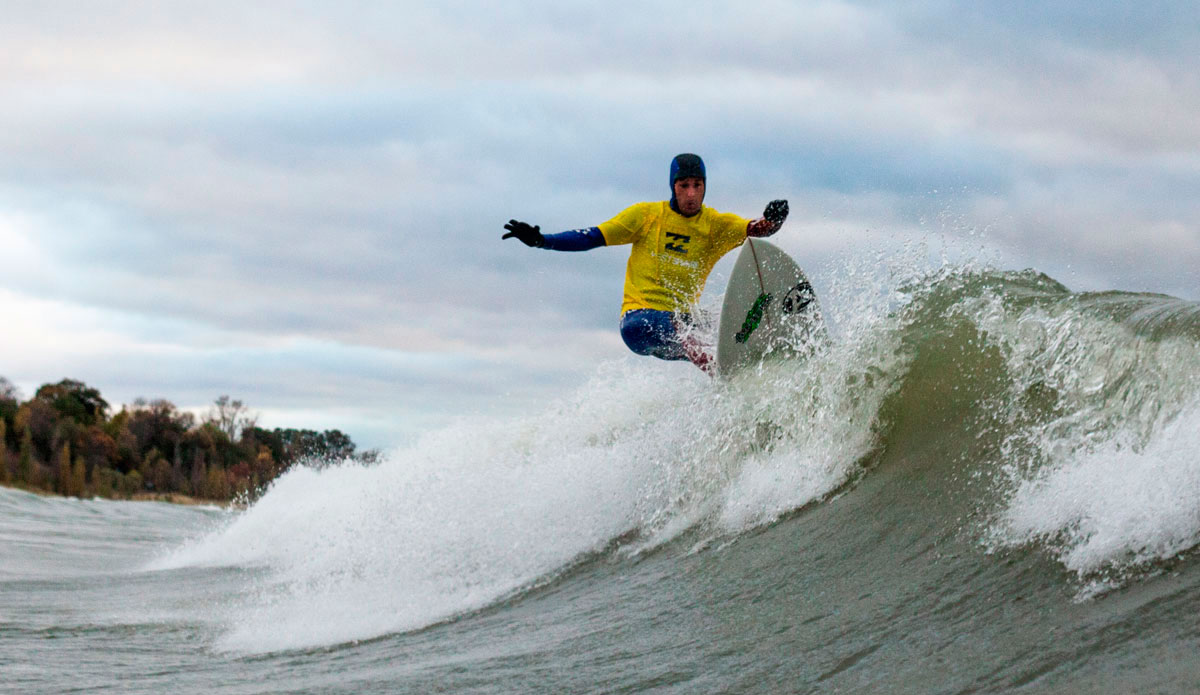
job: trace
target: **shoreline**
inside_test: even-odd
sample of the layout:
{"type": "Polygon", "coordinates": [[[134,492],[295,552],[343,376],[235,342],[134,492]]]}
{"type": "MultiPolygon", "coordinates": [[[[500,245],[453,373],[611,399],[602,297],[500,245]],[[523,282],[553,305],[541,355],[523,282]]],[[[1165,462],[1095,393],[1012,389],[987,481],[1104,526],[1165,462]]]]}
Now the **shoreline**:
{"type": "Polygon", "coordinates": [[[244,509],[245,505],[237,502],[226,500],[214,500],[196,497],[180,493],[143,491],[135,493],[129,497],[104,497],[100,496],[80,497],[64,495],[40,488],[29,487],[8,482],[0,482],[0,487],[21,491],[43,497],[50,497],[66,499],[95,500],[138,502],[161,502],[186,506],[210,506],[225,509],[244,509]]]}

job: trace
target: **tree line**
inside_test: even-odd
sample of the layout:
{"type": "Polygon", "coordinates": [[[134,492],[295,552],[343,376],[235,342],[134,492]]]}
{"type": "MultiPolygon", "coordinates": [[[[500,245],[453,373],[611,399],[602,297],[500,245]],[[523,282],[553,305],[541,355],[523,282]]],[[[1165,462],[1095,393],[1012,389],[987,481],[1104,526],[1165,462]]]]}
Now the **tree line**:
{"type": "Polygon", "coordinates": [[[359,453],[350,437],[338,430],[262,429],[243,402],[221,395],[206,415],[199,417],[179,409],[169,401],[139,399],[110,416],[111,409],[98,390],[71,379],[41,386],[32,398],[22,403],[16,388],[6,379],[0,376],[0,484],[79,497],[131,498],[145,493],[176,494],[222,502],[256,497],[275,478],[299,462],[321,465],[351,459],[373,464],[380,455],[375,449],[359,453]]]}

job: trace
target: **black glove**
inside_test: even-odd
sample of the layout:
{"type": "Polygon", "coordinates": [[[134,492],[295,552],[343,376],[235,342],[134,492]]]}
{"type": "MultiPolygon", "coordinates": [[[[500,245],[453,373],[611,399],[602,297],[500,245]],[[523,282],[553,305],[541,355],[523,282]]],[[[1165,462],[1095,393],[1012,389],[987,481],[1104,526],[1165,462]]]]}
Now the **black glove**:
{"type": "Polygon", "coordinates": [[[786,219],[789,213],[788,202],[785,200],[772,200],[766,207],[763,214],[763,218],[769,222],[776,225],[782,224],[786,219]]]}
{"type": "Polygon", "coordinates": [[[515,220],[511,220],[503,228],[510,231],[502,236],[502,240],[512,237],[515,237],[529,247],[543,247],[545,244],[544,236],[540,233],[540,226],[532,226],[526,223],[515,220]]]}

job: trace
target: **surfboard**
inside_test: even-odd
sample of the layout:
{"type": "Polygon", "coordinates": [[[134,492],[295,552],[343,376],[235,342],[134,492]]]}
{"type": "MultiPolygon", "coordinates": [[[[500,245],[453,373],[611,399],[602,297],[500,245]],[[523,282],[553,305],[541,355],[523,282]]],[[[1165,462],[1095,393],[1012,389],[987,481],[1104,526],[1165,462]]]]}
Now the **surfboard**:
{"type": "Polygon", "coordinates": [[[800,267],[781,248],[760,239],[748,239],[739,254],[730,276],[720,315],[717,342],[717,371],[720,376],[727,377],[751,365],[759,363],[769,355],[792,356],[809,352],[826,330],[814,290],[800,267]]]}

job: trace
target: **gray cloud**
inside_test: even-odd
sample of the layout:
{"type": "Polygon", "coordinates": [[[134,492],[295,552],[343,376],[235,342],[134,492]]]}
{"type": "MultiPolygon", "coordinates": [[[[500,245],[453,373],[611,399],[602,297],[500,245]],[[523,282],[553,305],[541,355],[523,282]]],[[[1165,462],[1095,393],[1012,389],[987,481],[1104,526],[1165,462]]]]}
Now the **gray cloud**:
{"type": "MultiPolygon", "coordinates": [[[[654,3],[600,10],[558,3],[330,4],[112,2],[90,12],[44,3],[10,3],[0,35],[0,126],[0,238],[11,252],[0,260],[0,285],[25,300],[54,300],[123,325],[121,348],[158,341],[179,348],[173,359],[152,352],[111,379],[185,393],[246,390],[279,412],[363,399],[359,414],[416,403],[476,402],[513,393],[547,393],[584,378],[591,363],[624,355],[614,331],[626,250],[554,255],[498,240],[503,222],[517,216],[551,231],[599,224],[632,202],[665,198],[667,161],[678,151],[699,151],[710,164],[709,204],[753,217],[771,197],[789,197],[795,214],[780,242],[812,263],[829,263],[880,233],[984,234],[1015,264],[1071,274],[1081,289],[1147,289],[1199,298],[1200,152],[1200,80],[1191,68],[1198,44],[1195,4],[1019,3],[992,8],[941,2],[654,3]],[[309,348],[263,349],[283,341],[309,348]]],[[[80,357],[77,370],[100,374],[99,363],[80,357]]]]}

